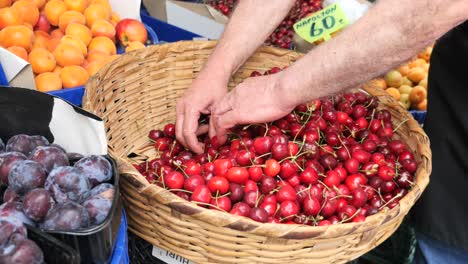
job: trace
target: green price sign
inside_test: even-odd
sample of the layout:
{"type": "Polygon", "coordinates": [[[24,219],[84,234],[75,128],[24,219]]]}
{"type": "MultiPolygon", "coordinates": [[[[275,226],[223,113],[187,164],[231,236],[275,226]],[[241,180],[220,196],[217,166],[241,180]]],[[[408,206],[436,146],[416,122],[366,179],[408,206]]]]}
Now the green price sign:
{"type": "Polygon", "coordinates": [[[307,41],[311,43],[322,39],[327,40],[331,39],[331,34],[343,28],[349,24],[349,23],[344,12],[339,5],[335,3],[309,16],[294,24],[294,29],[297,34],[307,41]]]}

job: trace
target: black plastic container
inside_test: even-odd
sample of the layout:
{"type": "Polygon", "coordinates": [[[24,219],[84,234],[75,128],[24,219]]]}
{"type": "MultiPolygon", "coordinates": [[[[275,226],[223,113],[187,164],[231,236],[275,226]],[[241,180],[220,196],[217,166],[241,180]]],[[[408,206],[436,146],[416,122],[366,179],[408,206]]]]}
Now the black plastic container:
{"type": "Polygon", "coordinates": [[[54,237],[34,227],[28,226],[28,238],[35,242],[42,250],[44,254],[44,259],[47,264],[81,264],[80,256],[77,251],[62,242],[54,237]]]}
{"type": "Polygon", "coordinates": [[[122,206],[120,198],[119,185],[119,172],[115,161],[108,156],[104,156],[112,163],[113,172],[113,176],[110,182],[115,186],[115,193],[112,206],[109,214],[105,220],[99,225],[84,229],[69,232],[61,231],[54,231],[42,230],[52,236],[65,243],[77,251],[81,259],[81,263],[92,263],[99,264],[108,263],[112,255],[113,249],[119,228],[121,219],[122,206]]]}
{"type": "MultiPolygon", "coordinates": [[[[99,225],[79,230],[67,232],[63,231],[53,231],[45,230],[26,225],[28,229],[28,236],[43,250],[45,258],[47,264],[72,264],[87,263],[100,264],[109,263],[113,250],[118,231],[120,226],[122,206],[119,189],[119,172],[115,161],[107,155],[106,157],[112,165],[113,172],[113,176],[110,182],[115,186],[115,193],[111,209],[106,219],[99,225]]],[[[5,186],[0,187],[0,202],[2,202],[3,194],[5,186]]],[[[77,161],[71,161],[72,164],[77,161]]]]}

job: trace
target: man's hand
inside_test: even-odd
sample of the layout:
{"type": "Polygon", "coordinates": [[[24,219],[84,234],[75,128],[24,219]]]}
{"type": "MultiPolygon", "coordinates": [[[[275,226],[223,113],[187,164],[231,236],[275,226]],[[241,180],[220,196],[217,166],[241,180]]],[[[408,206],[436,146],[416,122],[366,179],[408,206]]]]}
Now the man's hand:
{"type": "Polygon", "coordinates": [[[295,105],[290,103],[286,100],[285,95],[281,86],[280,78],[282,73],[272,75],[249,78],[239,85],[225,96],[222,100],[215,104],[212,113],[210,123],[210,129],[215,130],[218,140],[222,145],[226,140],[226,130],[238,124],[255,124],[273,121],[286,115],[294,109],[295,105]]]}
{"type": "MultiPolygon", "coordinates": [[[[213,105],[217,102],[222,99],[227,92],[227,82],[222,78],[216,78],[216,76],[204,77],[202,72],[199,77],[195,79],[191,86],[178,101],[176,107],[177,118],[176,125],[176,134],[177,140],[185,146],[197,153],[202,153],[204,145],[198,141],[197,136],[198,135],[208,132],[208,125],[199,126],[198,121],[201,114],[209,114],[213,105]]],[[[213,130],[210,134],[214,134],[213,130]]]]}

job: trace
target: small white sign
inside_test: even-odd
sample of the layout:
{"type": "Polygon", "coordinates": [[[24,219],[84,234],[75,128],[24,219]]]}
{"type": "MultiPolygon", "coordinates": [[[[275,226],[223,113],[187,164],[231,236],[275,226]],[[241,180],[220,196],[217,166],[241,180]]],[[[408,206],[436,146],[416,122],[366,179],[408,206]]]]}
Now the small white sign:
{"type": "Polygon", "coordinates": [[[176,254],[160,248],[153,245],[152,255],[168,264],[194,264],[194,263],[187,259],[176,254]]]}

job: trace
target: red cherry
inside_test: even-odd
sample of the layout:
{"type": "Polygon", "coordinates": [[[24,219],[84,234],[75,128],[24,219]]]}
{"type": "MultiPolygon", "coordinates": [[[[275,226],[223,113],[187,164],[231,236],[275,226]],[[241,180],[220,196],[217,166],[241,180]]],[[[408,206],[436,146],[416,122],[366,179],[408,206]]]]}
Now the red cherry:
{"type": "Polygon", "coordinates": [[[256,191],[254,192],[258,191],[258,188],[257,183],[251,180],[248,180],[245,184],[244,189],[244,193],[251,191],[256,191]]]}
{"type": "Polygon", "coordinates": [[[169,137],[174,138],[175,136],[175,125],[173,124],[167,124],[166,126],[165,124],[164,131],[165,135],[167,135],[169,137]]]}
{"type": "Polygon", "coordinates": [[[166,138],[160,138],[156,139],[154,146],[157,151],[164,151],[168,149],[169,149],[170,141],[170,139],[166,138]]]}
{"type": "Polygon", "coordinates": [[[383,165],[385,166],[381,166],[378,171],[378,175],[381,179],[385,181],[389,181],[392,180],[395,176],[395,169],[392,168],[388,166],[383,165]]]}
{"type": "Polygon", "coordinates": [[[281,166],[278,161],[277,161],[273,159],[270,159],[265,162],[265,164],[264,173],[268,176],[273,177],[277,175],[278,175],[281,170],[281,166]]]}
{"type": "Polygon", "coordinates": [[[291,177],[296,174],[299,170],[297,164],[290,160],[285,160],[281,165],[280,175],[283,179],[287,179],[291,177]]]}
{"type": "Polygon", "coordinates": [[[307,168],[299,174],[300,181],[305,184],[314,184],[318,182],[319,178],[317,171],[314,169],[309,167],[307,168]]]}
{"type": "Polygon", "coordinates": [[[277,203],[267,202],[263,201],[260,205],[259,207],[264,209],[270,217],[274,216],[277,210],[277,203]]]}
{"type": "Polygon", "coordinates": [[[349,174],[354,174],[358,172],[359,168],[359,161],[353,158],[346,160],[344,165],[349,174]]]}
{"type": "Polygon", "coordinates": [[[346,169],[342,167],[338,167],[333,170],[336,171],[338,175],[339,176],[341,181],[344,181],[348,174],[346,169]]]}
{"type": "Polygon", "coordinates": [[[217,194],[215,193],[223,194],[227,193],[229,189],[229,184],[228,180],[224,177],[218,176],[216,176],[212,178],[207,182],[207,185],[212,194],[217,194]]]}
{"type": "Polygon", "coordinates": [[[331,170],[327,172],[326,177],[324,180],[325,185],[326,185],[331,188],[340,184],[341,180],[340,176],[339,175],[336,171],[332,170],[331,170]]]}
{"type": "Polygon", "coordinates": [[[404,151],[400,153],[398,157],[400,158],[398,158],[400,161],[405,160],[414,160],[414,155],[409,151],[404,151]]]}
{"type": "Polygon", "coordinates": [[[271,137],[267,136],[263,137],[260,137],[255,139],[253,143],[253,146],[255,150],[255,153],[262,155],[267,153],[270,152],[271,148],[273,144],[273,140],[271,137]]]}
{"type": "Polygon", "coordinates": [[[250,213],[251,208],[245,203],[243,202],[237,202],[232,208],[230,212],[231,214],[241,216],[248,217],[250,213]]]}
{"type": "Polygon", "coordinates": [[[151,140],[155,141],[159,138],[161,138],[165,136],[163,131],[159,130],[151,130],[148,135],[148,136],[151,140]]]}
{"type": "Polygon", "coordinates": [[[367,177],[371,177],[376,175],[379,169],[379,165],[378,164],[373,162],[370,162],[363,165],[361,170],[365,176],[366,175],[367,177]]]}
{"type": "Polygon", "coordinates": [[[371,158],[371,154],[369,152],[362,150],[354,150],[356,151],[352,152],[352,158],[357,160],[358,162],[364,164],[362,163],[367,163],[370,159],[371,158]]]}
{"type": "Polygon", "coordinates": [[[333,224],[328,220],[320,220],[322,221],[318,222],[318,226],[329,226],[333,224]]]}
{"type": "Polygon", "coordinates": [[[249,217],[253,220],[258,222],[265,223],[268,221],[268,214],[266,210],[264,208],[256,207],[257,208],[253,208],[250,210],[249,217]]]}
{"type": "Polygon", "coordinates": [[[215,205],[215,206],[224,211],[229,212],[231,209],[231,204],[232,206],[231,200],[229,197],[225,196],[221,197],[216,197],[211,199],[211,204],[215,205]]]}
{"type": "Polygon", "coordinates": [[[253,160],[255,156],[253,153],[247,150],[239,150],[235,156],[237,164],[241,166],[246,166],[251,165],[253,160]]]}
{"type": "Polygon", "coordinates": [[[287,182],[293,187],[298,186],[301,182],[301,181],[298,175],[296,174],[291,177],[287,179],[287,182]]]}
{"type": "Polygon", "coordinates": [[[185,180],[184,176],[180,173],[175,171],[171,171],[166,175],[164,175],[164,184],[170,189],[181,189],[184,185],[184,180],[185,180]]]}
{"type": "Polygon", "coordinates": [[[293,187],[288,184],[289,185],[285,185],[279,189],[279,190],[276,194],[277,201],[281,203],[281,202],[289,200],[291,201],[296,200],[297,196],[295,191],[293,187]]]}
{"type": "Polygon", "coordinates": [[[298,214],[300,209],[299,206],[296,201],[287,200],[282,202],[281,201],[279,213],[282,218],[289,218],[298,214]]]}
{"type": "Polygon", "coordinates": [[[201,185],[197,187],[196,187],[191,196],[191,201],[197,202],[208,203],[209,203],[211,199],[211,195],[210,190],[206,185],[201,185]]]}
{"type": "Polygon", "coordinates": [[[365,205],[368,199],[368,196],[366,192],[361,188],[355,188],[351,193],[353,197],[350,203],[352,205],[357,208],[359,208],[365,205]]]}
{"type": "Polygon", "coordinates": [[[257,182],[261,179],[263,175],[263,171],[261,167],[250,167],[248,170],[249,175],[251,180],[257,182]]]}
{"type": "Polygon", "coordinates": [[[274,143],[271,149],[273,158],[279,161],[289,156],[289,152],[287,144],[282,144],[274,143]]]}
{"type": "Polygon", "coordinates": [[[320,211],[321,207],[320,203],[318,200],[318,199],[311,197],[307,197],[304,201],[302,206],[303,210],[306,215],[313,216],[317,215],[320,211]]]}
{"type": "Polygon", "coordinates": [[[299,148],[296,144],[292,142],[288,142],[287,148],[288,146],[288,152],[290,156],[294,156],[298,153],[299,149],[299,148]]]}
{"type": "Polygon", "coordinates": [[[323,205],[321,212],[321,215],[325,217],[329,217],[333,215],[336,211],[337,207],[337,201],[335,200],[326,200],[323,205]]]}
{"type": "Polygon", "coordinates": [[[187,163],[183,165],[185,165],[185,170],[184,168],[185,174],[187,174],[188,176],[197,175],[201,175],[201,167],[198,163],[194,162],[187,162],[187,163]]]}
{"type": "Polygon", "coordinates": [[[417,169],[418,165],[417,162],[411,159],[405,159],[407,160],[402,160],[401,163],[402,167],[406,170],[411,173],[415,173],[417,169]]]}
{"type": "Polygon", "coordinates": [[[243,201],[244,202],[251,207],[255,207],[259,201],[259,193],[256,191],[250,191],[245,193],[243,201]]]}
{"type": "Polygon", "coordinates": [[[229,159],[218,159],[213,162],[214,166],[214,175],[221,176],[226,174],[229,169],[233,166],[232,161],[229,159]]]}
{"type": "Polygon", "coordinates": [[[305,142],[312,143],[318,142],[320,136],[317,130],[307,130],[309,131],[305,131],[304,134],[303,139],[304,137],[305,142]]]}
{"type": "Polygon", "coordinates": [[[229,196],[232,202],[234,203],[242,200],[244,195],[244,191],[241,185],[234,183],[230,183],[230,194],[229,196]]]}
{"type": "Polygon", "coordinates": [[[231,182],[240,184],[244,184],[249,178],[249,174],[247,169],[243,167],[233,167],[229,169],[226,175],[227,179],[231,182]]]}
{"type": "Polygon", "coordinates": [[[264,176],[261,181],[260,192],[263,194],[267,194],[274,190],[275,189],[277,184],[276,185],[276,180],[273,178],[268,176],[264,176]]]}
{"type": "Polygon", "coordinates": [[[367,179],[363,174],[359,173],[355,174],[353,174],[347,177],[345,181],[346,186],[352,191],[353,190],[362,186],[366,184],[368,180],[367,179]]]}
{"type": "Polygon", "coordinates": [[[184,185],[184,189],[193,192],[198,186],[206,184],[205,183],[205,180],[199,175],[194,175],[185,180],[184,185]]]}

